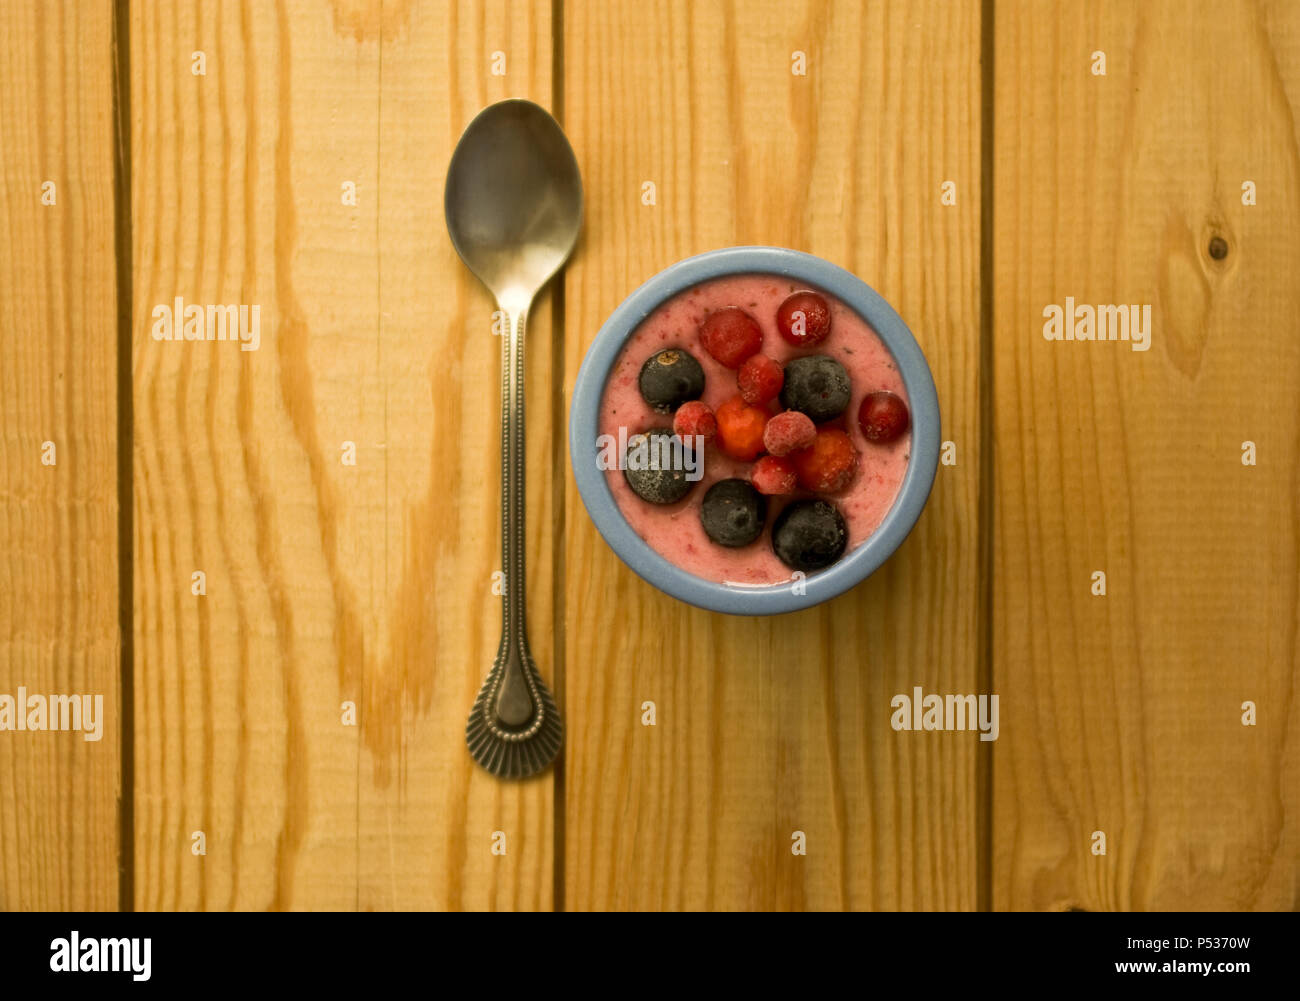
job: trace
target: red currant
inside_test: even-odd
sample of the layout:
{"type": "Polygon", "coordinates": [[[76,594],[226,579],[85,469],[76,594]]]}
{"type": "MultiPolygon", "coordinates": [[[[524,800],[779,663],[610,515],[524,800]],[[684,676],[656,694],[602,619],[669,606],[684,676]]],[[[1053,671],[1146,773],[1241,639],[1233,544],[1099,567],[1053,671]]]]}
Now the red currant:
{"type": "Polygon", "coordinates": [[[753,486],[761,493],[767,495],[781,495],[793,493],[797,484],[797,475],[795,467],[789,459],[768,455],[759,458],[753,465],[750,478],[753,486]]]}
{"type": "Polygon", "coordinates": [[[760,350],[762,342],[762,332],[756,321],[747,313],[737,307],[725,307],[710,314],[700,326],[700,340],[707,352],[727,368],[736,369],[749,357],[760,350]]]}
{"type": "Polygon", "coordinates": [[[783,369],[779,363],[765,355],[755,354],[746,359],[740,367],[737,379],[742,398],[751,405],[762,405],[776,398],[780,393],[784,380],[783,369]]]}
{"type": "Polygon", "coordinates": [[[867,394],[862,400],[859,410],[859,425],[864,436],[870,441],[883,444],[894,441],[906,431],[910,422],[909,412],[906,404],[895,394],[885,391],[878,391],[867,394]]]}
{"type": "Polygon", "coordinates": [[[829,305],[824,297],[813,291],[798,291],[787,297],[778,309],[776,318],[778,330],[785,341],[796,347],[813,347],[825,340],[830,333],[831,317],[829,305]]]}

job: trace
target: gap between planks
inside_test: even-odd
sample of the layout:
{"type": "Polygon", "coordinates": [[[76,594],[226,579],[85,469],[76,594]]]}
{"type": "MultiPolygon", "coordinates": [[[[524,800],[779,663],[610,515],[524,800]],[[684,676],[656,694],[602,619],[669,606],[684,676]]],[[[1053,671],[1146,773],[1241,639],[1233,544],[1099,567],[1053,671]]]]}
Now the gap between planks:
{"type": "Polygon", "coordinates": [[[118,522],[117,526],[120,671],[120,727],[118,907],[121,912],[134,911],[134,623],[133,619],[134,573],[134,512],[132,342],[133,308],[133,243],[131,186],[130,23],[130,0],[114,0],[112,19],[112,80],[114,224],[117,327],[116,422],[118,522]]]}

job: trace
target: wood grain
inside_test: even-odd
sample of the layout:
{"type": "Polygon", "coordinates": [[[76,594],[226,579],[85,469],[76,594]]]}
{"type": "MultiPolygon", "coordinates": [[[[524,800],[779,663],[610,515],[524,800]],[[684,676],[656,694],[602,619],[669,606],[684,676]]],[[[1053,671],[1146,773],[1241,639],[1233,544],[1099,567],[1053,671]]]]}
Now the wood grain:
{"type": "Polygon", "coordinates": [[[1300,10],[1286,2],[1191,3],[772,0],[563,2],[492,0],[302,0],[130,5],[132,397],[116,399],[112,4],[16,1],[0,6],[0,288],[0,689],[105,695],[104,737],[0,732],[0,909],[108,909],[119,903],[119,848],[140,909],[1158,909],[1300,908],[1297,675],[1300,671],[1300,290],[1294,281],[1300,215],[1300,10]],[[642,280],[691,253],[753,242],[814,252],[857,273],[900,310],[930,359],[957,465],[943,467],[917,530],[874,578],[825,606],[767,620],[705,614],[658,593],[621,564],[593,529],[569,473],[563,418],[582,357],[604,319],[642,280]],[[567,715],[567,756],[557,776],[500,784],[473,767],[463,745],[464,720],[498,642],[498,352],[488,295],[459,263],[444,233],[442,186],[454,141],[478,109],[510,95],[558,106],[585,175],[586,227],[564,282],[562,317],[545,294],[530,318],[528,536],[531,644],[567,715]],[[895,733],[888,724],[896,692],[981,693],[999,694],[1001,735],[895,733]],[[1044,340],[1043,307],[1075,303],[1152,305],[1152,347],[1044,340]],[[155,341],[153,310],[183,302],[260,306],[261,343],[155,341]],[[134,788],[121,793],[118,559],[133,561],[134,788]],[[133,483],[116,482],[118,406],[134,410],[133,483]],[[981,286],[980,196],[992,198],[992,284],[981,286]],[[134,551],[116,552],[119,488],[134,495],[134,551]],[[993,12],[993,90],[981,95],[981,17],[993,12]],[[135,844],[119,846],[119,793],[133,804],[135,844]],[[992,97],[993,145],[981,151],[981,102],[992,97]],[[992,303],[991,343],[980,344],[980,296],[992,303]],[[657,726],[641,726],[642,702],[656,702],[657,726]]]}
{"type": "Polygon", "coordinates": [[[111,4],[15,0],[0,6],[0,188],[0,428],[0,694],[99,695],[104,700],[99,740],[87,741],[82,732],[0,732],[0,910],[105,910],[118,906],[120,743],[117,517],[116,323],[111,4]],[[54,204],[42,204],[43,184],[52,181],[54,204]],[[46,441],[53,444],[52,466],[41,463],[46,441]]]}
{"type": "MultiPolygon", "coordinates": [[[[488,302],[456,260],[441,222],[442,174],[459,131],[481,104],[509,92],[548,96],[550,35],[521,5],[345,2],[328,5],[283,2],[179,8],[161,2],[132,5],[135,182],[136,646],[136,900],[139,908],[365,908],[549,906],[550,781],[503,787],[476,773],[463,746],[464,720],[495,648],[498,605],[490,590],[497,559],[497,351],[488,302]],[[261,346],[153,341],[150,310],[179,296],[187,302],[260,304],[261,346]],[[507,51],[507,77],[488,83],[489,55],[507,51]],[[490,854],[494,830],[507,831],[507,856],[490,854]],[[190,593],[195,569],[207,572],[207,595],[190,593]],[[207,75],[192,75],[192,52],[206,53],[207,75]],[[193,831],[207,835],[207,855],[191,854],[193,831]],[[355,703],[359,726],[343,725],[344,702],[355,703]],[[343,202],[343,182],[356,183],[356,206],[343,202]],[[344,464],[346,442],[355,444],[356,465],[344,464]]],[[[550,483],[541,475],[530,484],[532,552],[550,551],[550,483]]],[[[535,575],[534,641],[549,649],[549,584],[544,569],[535,575]]],[[[548,459],[549,407],[542,405],[533,458],[548,459]]],[[[544,403],[550,395],[547,351],[529,383],[544,403]]],[[[549,313],[534,313],[534,335],[549,344],[549,313]]]]}
{"type": "MultiPolygon", "coordinates": [[[[550,9],[548,4],[490,3],[419,3],[384,13],[378,148],[381,345],[388,412],[387,602],[379,656],[366,672],[366,701],[373,704],[360,777],[360,906],[367,908],[551,909],[553,863],[553,772],[521,784],[502,783],[470,762],[463,735],[469,710],[497,651],[502,600],[493,594],[492,572],[500,570],[500,339],[492,334],[492,298],[460,262],[445,232],[443,193],[447,163],[461,131],[484,106],[507,97],[526,97],[548,107],[552,81],[550,9]],[[493,833],[504,833],[506,855],[492,855],[493,833]],[[504,75],[492,75],[494,52],[504,57],[504,75]]],[[[527,321],[527,629],[543,677],[553,681],[555,487],[554,331],[549,292],[541,295],[527,321]]]]}
{"type": "Polygon", "coordinates": [[[999,908],[1170,909],[1293,909],[1300,905],[1297,665],[1300,435],[1294,404],[1300,384],[1300,291],[1294,282],[1300,191],[1295,119],[1300,90],[1300,10],[1287,3],[1218,5],[1211,17],[1200,4],[1023,3],[999,3],[996,16],[995,316],[996,320],[995,687],[1002,699],[1002,734],[995,751],[993,901],[999,908]],[[1150,303],[1154,325],[1150,350],[1135,353],[1127,343],[1047,342],[1042,309],[1070,295],[1081,304],[1150,303]],[[1242,442],[1258,446],[1258,465],[1242,465],[1242,442]],[[1257,185],[1258,206],[1242,205],[1242,183],[1257,185]],[[1105,597],[1089,590],[1096,569],[1107,573],[1105,597]],[[1258,725],[1242,726],[1245,701],[1257,704],[1258,725]],[[1107,854],[1093,855],[1093,831],[1106,832],[1107,854]],[[1096,50],[1106,53],[1106,76],[1090,72],[1096,50]],[[1208,253],[1216,235],[1227,244],[1222,260],[1208,253]]]}
{"type": "Polygon", "coordinates": [[[768,619],[736,618],[697,611],[654,590],[624,566],[595,532],[569,476],[565,515],[565,682],[570,725],[565,778],[565,907],[683,909],[974,908],[977,900],[977,742],[971,734],[898,734],[889,727],[890,699],[898,692],[977,692],[978,615],[980,18],[978,3],[568,3],[564,7],[564,121],[583,167],[588,209],[584,238],[566,275],[566,390],[603,319],[641,282],[681,257],[730,244],[777,244],[816,253],[857,273],[895,305],[917,336],[936,374],[946,437],[958,443],[958,465],[941,470],[929,506],[914,533],[883,570],[844,597],[807,611],[768,619]],[[957,206],[939,203],[944,180],[957,182],[957,206]],[[641,704],[656,702],[658,725],[641,726],[641,704]],[[807,77],[791,74],[794,51],[807,54],[807,77]],[[807,834],[807,857],[790,852],[795,830],[807,834]],[[658,186],[655,206],[640,202],[644,180],[658,186]]]}

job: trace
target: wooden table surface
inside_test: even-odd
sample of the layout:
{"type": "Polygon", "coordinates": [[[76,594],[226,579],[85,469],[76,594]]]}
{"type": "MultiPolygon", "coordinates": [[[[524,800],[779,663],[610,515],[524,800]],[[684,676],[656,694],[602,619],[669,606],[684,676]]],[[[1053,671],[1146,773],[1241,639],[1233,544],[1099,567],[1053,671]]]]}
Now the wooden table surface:
{"type": "Polygon", "coordinates": [[[1300,281],[1300,5],[1290,2],[607,0],[198,0],[13,0],[0,7],[0,408],[0,692],[103,693],[104,734],[0,732],[0,909],[349,909],[1292,909],[1300,907],[1300,281]],[[738,243],[794,246],[852,270],[884,295],[914,331],[935,372],[949,457],[916,530],[879,573],[841,598],[796,614],[752,620],[702,612],[658,593],[621,564],[591,526],[567,465],[566,410],[579,363],[606,315],[643,280],[685,255],[738,243]],[[528,385],[528,610],[533,646],[568,723],[562,764],[536,781],[503,784],[473,766],[462,743],[465,718],[498,642],[498,352],[489,297],[457,260],[442,223],[443,178],[453,143],[478,109],[507,96],[531,97],[560,117],[583,169],[587,216],[576,254],[531,316],[528,385]],[[261,347],[154,340],[154,307],[184,302],[260,304],[261,347]],[[999,695],[1000,736],[893,730],[891,698],[922,691],[999,695]],[[1150,347],[1044,338],[1044,307],[1074,303],[1151,305],[1150,347]]]}

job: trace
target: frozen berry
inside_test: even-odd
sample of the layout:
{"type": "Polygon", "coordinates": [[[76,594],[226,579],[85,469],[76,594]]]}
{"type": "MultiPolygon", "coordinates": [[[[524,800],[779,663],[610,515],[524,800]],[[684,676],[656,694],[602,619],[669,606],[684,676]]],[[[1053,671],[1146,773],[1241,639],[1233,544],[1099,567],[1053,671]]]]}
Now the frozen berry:
{"type": "Polygon", "coordinates": [[[858,454],[847,433],[835,428],[818,429],[813,446],[791,454],[800,485],[811,492],[834,493],[844,489],[850,483],[858,463],[858,454]]]}
{"type": "Polygon", "coordinates": [[[728,368],[737,369],[746,359],[760,350],[762,339],[761,329],[753,318],[738,307],[725,307],[712,313],[705,319],[700,328],[701,343],[711,356],[728,368]]]}
{"type": "Polygon", "coordinates": [[[706,442],[714,438],[717,428],[716,418],[711,408],[700,400],[693,400],[682,404],[674,414],[673,429],[677,436],[684,440],[690,437],[702,437],[706,442]]]}
{"type": "Polygon", "coordinates": [[[896,439],[906,431],[910,422],[908,407],[897,395],[886,391],[879,391],[866,394],[859,407],[859,423],[862,433],[868,440],[879,443],[887,443],[896,439]]]}
{"type": "Polygon", "coordinates": [[[793,493],[797,484],[796,470],[792,462],[787,458],[766,455],[759,458],[753,465],[750,476],[751,483],[762,495],[781,495],[793,493]]]}
{"type": "Polygon", "coordinates": [[[812,355],[794,359],[786,365],[784,386],[781,392],[781,402],[788,409],[805,413],[817,424],[836,418],[848,406],[851,390],[848,374],[839,362],[827,355],[812,355]]]}
{"type": "Polygon", "coordinates": [[[646,403],[660,413],[667,413],[686,401],[698,399],[704,391],[705,375],[700,363],[687,351],[671,347],[651,355],[642,366],[639,376],[639,389],[646,403]]]}
{"type": "Polygon", "coordinates": [[[834,505],[822,499],[793,501],[782,509],[773,526],[772,541],[774,553],[788,566],[795,570],[810,571],[819,570],[835,562],[843,553],[847,544],[847,531],[843,517],[834,505]]]}
{"type": "Polygon", "coordinates": [[[797,411],[786,411],[769,419],[764,429],[764,443],[766,450],[774,456],[784,456],[813,444],[817,432],[812,420],[807,415],[797,411]]]}
{"type": "Polygon", "coordinates": [[[690,492],[696,481],[687,477],[687,463],[682,444],[668,428],[655,428],[629,438],[624,460],[624,476],[631,489],[642,499],[654,504],[671,504],[680,500],[690,492]]]}
{"type": "Polygon", "coordinates": [[[776,398],[780,392],[784,379],[782,366],[776,361],[764,355],[754,354],[744,361],[739,370],[737,380],[742,398],[749,404],[762,405],[776,398]]]}
{"type": "Polygon", "coordinates": [[[735,396],[721,405],[716,412],[717,444],[722,451],[733,458],[743,461],[751,461],[763,452],[763,433],[769,415],[764,409],[746,404],[742,397],[735,396]]]}
{"type": "Polygon", "coordinates": [[[722,480],[712,485],[705,494],[701,508],[701,519],[705,531],[711,540],[720,545],[730,547],[741,547],[753,542],[762,532],[766,517],[766,500],[749,482],[734,478],[722,480]]]}
{"type": "Polygon", "coordinates": [[[801,291],[791,294],[777,310],[777,328],[784,340],[797,347],[811,347],[823,342],[830,333],[831,319],[829,306],[825,298],[817,293],[809,291],[801,291]]]}

